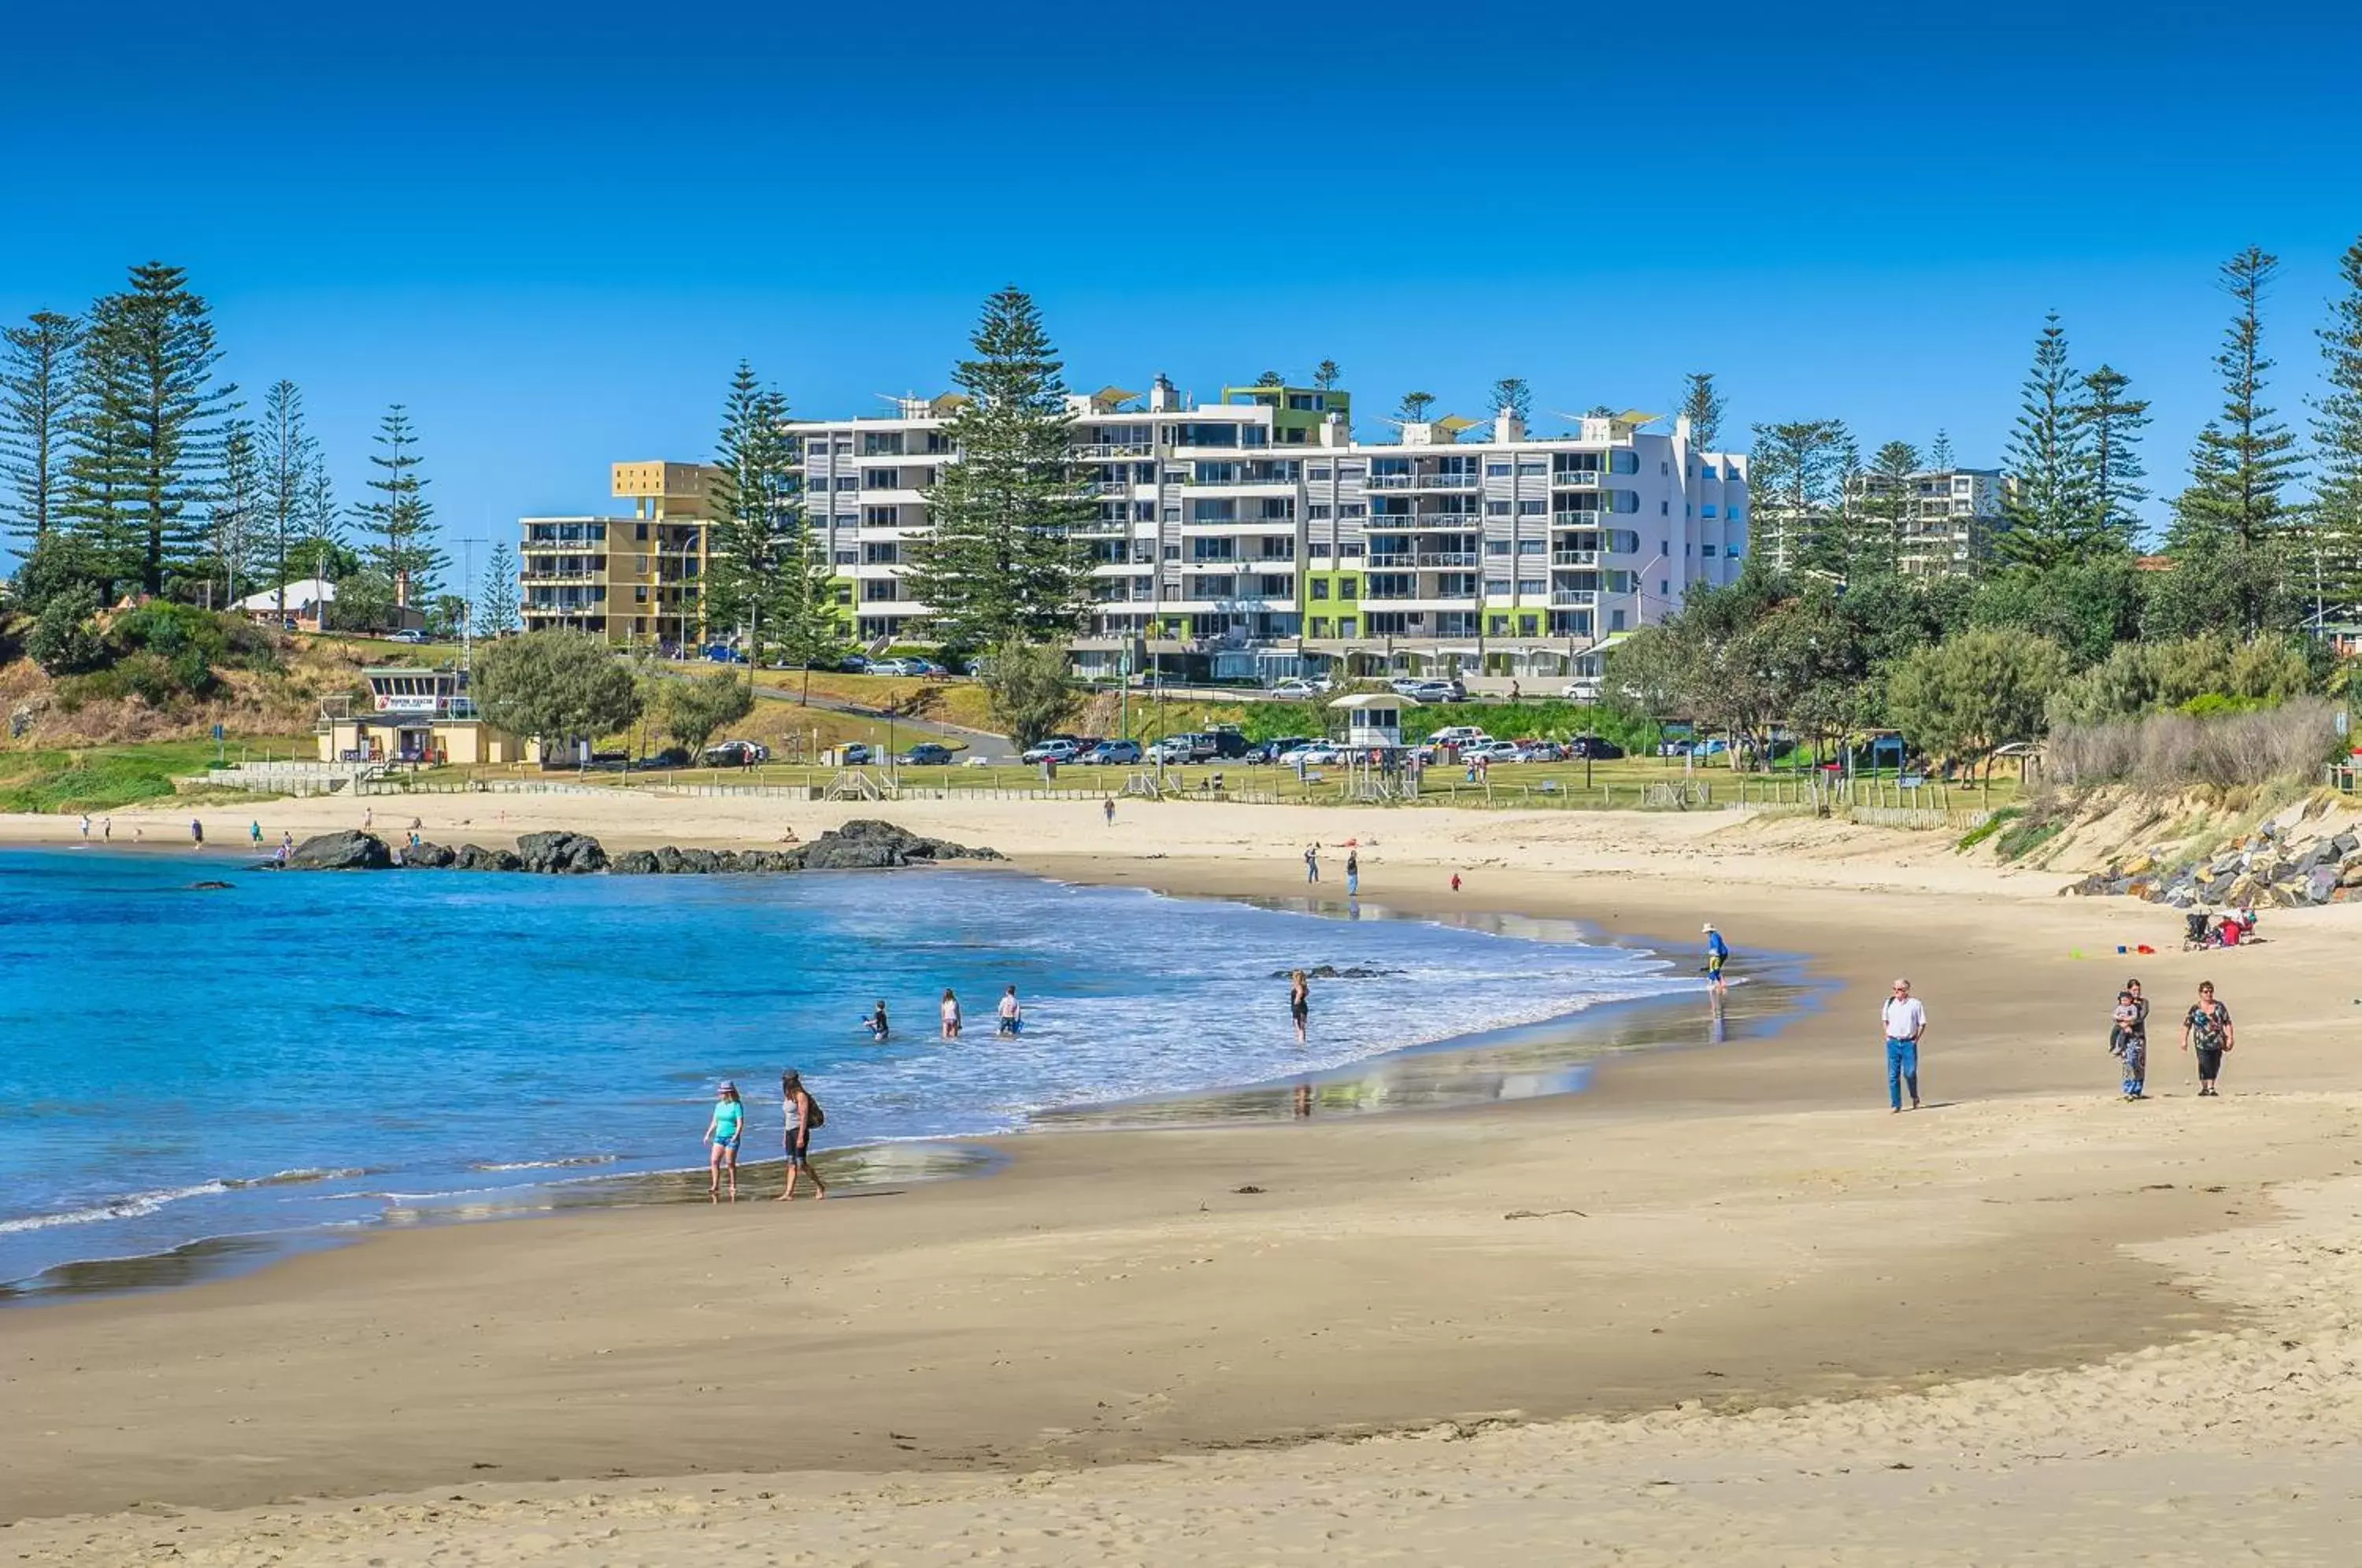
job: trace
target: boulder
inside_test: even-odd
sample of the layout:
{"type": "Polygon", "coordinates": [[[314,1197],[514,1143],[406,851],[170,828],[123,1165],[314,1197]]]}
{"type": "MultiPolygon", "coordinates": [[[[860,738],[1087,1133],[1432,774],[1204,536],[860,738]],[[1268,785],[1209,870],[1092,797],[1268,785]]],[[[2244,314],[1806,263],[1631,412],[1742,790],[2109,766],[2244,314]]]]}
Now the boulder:
{"type": "Polygon", "coordinates": [[[609,863],[610,873],[621,875],[647,875],[659,873],[660,868],[657,856],[652,851],[634,850],[619,854],[609,863]]]}
{"type": "Polygon", "coordinates": [[[543,874],[582,875],[606,870],[608,858],[598,840],[589,835],[565,832],[545,832],[521,835],[517,842],[519,857],[524,870],[543,874]]]}
{"type": "Polygon", "coordinates": [[[457,852],[448,847],[423,841],[419,845],[403,850],[403,863],[405,867],[443,869],[454,867],[458,859],[457,852]]]}
{"type": "Polygon", "coordinates": [[[462,845],[455,855],[454,867],[460,870],[509,872],[523,869],[523,862],[517,855],[505,849],[490,849],[472,844],[462,845]]]}
{"type": "Polygon", "coordinates": [[[295,847],[285,863],[286,869],[316,871],[372,870],[389,868],[393,863],[386,843],[370,834],[353,829],[313,836],[295,847]]]}
{"type": "Polygon", "coordinates": [[[739,854],[740,868],[745,871],[771,873],[790,872],[800,868],[799,852],[768,850],[750,850],[739,854]]]}
{"type": "Polygon", "coordinates": [[[2340,860],[2362,854],[2362,835],[2358,835],[2354,830],[2348,830],[2336,835],[2329,841],[2340,860]]]}
{"type": "Polygon", "coordinates": [[[2340,884],[2340,872],[2334,866],[2317,866],[2308,872],[2303,879],[2303,887],[2308,903],[2317,904],[2328,902],[2340,884]]]}
{"type": "Polygon", "coordinates": [[[856,819],[823,834],[793,853],[803,869],[888,868],[933,860],[964,858],[996,860],[1005,858],[990,848],[971,847],[915,834],[889,823],[874,819],[856,819]]]}
{"type": "Polygon", "coordinates": [[[659,874],[671,875],[680,874],[687,868],[681,852],[673,845],[663,845],[652,852],[656,864],[656,869],[659,874]]]}

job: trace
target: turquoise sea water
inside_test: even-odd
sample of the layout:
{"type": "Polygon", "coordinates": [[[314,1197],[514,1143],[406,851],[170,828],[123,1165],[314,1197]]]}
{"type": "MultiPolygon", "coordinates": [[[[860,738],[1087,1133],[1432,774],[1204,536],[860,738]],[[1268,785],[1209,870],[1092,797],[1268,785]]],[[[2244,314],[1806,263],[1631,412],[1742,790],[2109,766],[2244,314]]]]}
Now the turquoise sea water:
{"type": "Polygon", "coordinates": [[[734,1077],[749,1102],[748,1158],[777,1155],[778,1071],[798,1067],[828,1109],[822,1146],[1015,1130],[1044,1110],[1265,1080],[1615,1000],[1696,986],[1645,952],[1580,944],[1567,927],[1502,920],[1453,925],[1070,887],[1010,873],[917,871],[758,878],[541,878],[449,873],[311,876],[247,870],[237,856],[157,856],[70,851],[0,851],[0,1284],[70,1262],[149,1255],[206,1238],[355,1226],[502,1187],[702,1165],[701,1136],[717,1079],[734,1077]],[[1391,972],[1316,984],[1310,1048],[1296,1047],[1277,969],[1323,964],[1391,972]],[[1028,1007],[1021,1038],[994,1037],[993,1004],[1012,981],[1028,1007]],[[936,1038],[944,987],[958,991],[969,1021],[961,1041],[936,1038]],[[882,1048],[857,1023],[882,996],[897,1028],[882,1048]]]}

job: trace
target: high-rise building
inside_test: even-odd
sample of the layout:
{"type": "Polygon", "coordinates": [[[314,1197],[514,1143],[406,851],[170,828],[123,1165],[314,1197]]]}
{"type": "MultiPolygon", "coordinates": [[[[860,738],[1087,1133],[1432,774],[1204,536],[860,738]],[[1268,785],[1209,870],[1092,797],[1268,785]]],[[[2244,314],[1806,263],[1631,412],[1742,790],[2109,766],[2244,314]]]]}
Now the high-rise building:
{"type": "MultiPolygon", "coordinates": [[[[1406,425],[1392,443],[1352,439],[1350,394],[1333,389],[1262,385],[1224,388],[1215,403],[1189,403],[1160,375],[1145,395],[1113,387],[1071,397],[1071,450],[1099,515],[1080,528],[1096,558],[1089,626],[1073,646],[1079,669],[1102,674],[1153,659],[1170,672],[1234,679],[1293,674],[1341,663],[1352,670],[1444,669],[1542,678],[1573,674],[1579,656],[1611,636],[1664,618],[1694,585],[1722,583],[1737,574],[1747,539],[1746,458],[1698,450],[1684,419],[1661,431],[1648,414],[1584,417],[1566,434],[1534,436],[1506,410],[1486,425],[1453,418],[1406,425]]],[[[927,608],[907,593],[908,549],[929,527],[925,494],[944,465],[957,460],[946,431],[959,401],[904,399],[892,415],[797,422],[807,520],[850,591],[855,632],[867,644],[923,641],[927,608]]]]}
{"type": "Polygon", "coordinates": [[[1956,468],[1918,471],[1900,477],[1868,472],[1853,475],[1848,481],[1849,497],[1858,508],[1895,518],[1897,563],[1905,575],[1926,576],[1974,572],[1991,554],[1993,537],[2003,525],[2004,504],[2014,482],[2000,470],[1956,468]]]}
{"type": "Polygon", "coordinates": [[[703,635],[702,589],[708,560],[708,496],[716,470],[705,464],[643,461],[613,464],[612,492],[635,503],[630,515],[521,518],[520,611],[526,630],[567,628],[589,632],[620,645],[641,644],[684,649],[703,635]]]}

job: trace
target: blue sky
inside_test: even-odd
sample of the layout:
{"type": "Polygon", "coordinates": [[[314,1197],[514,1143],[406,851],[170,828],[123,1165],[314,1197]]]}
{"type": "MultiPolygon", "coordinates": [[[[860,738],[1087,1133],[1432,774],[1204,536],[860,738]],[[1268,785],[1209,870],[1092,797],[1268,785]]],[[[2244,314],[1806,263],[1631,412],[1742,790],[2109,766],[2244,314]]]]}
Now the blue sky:
{"type": "Polygon", "coordinates": [[[183,263],[215,306],[229,370],[252,395],[282,374],[304,385],[347,497],[359,495],[376,415],[393,400],[411,406],[448,537],[511,538],[518,514],[604,510],[611,459],[707,455],[724,381],[744,355],[807,414],[875,411],[875,394],[942,390],[980,297],[1011,280],[1037,294],[1077,386],[1138,385],[1160,369],[1194,392],[1334,357],[1370,414],[1415,386],[1473,415],[1496,376],[1527,376],[1542,408],[1669,407],[1685,370],[1716,371],[1737,430],[1758,419],[1844,416],[1866,444],[1949,430],[1962,461],[1997,462],[2042,313],[2062,312],[2080,367],[2110,359],[2157,403],[2147,456],[2158,490],[2178,489],[2191,436],[2216,402],[2210,362],[2226,314],[2213,269],[2250,241],[2285,259],[2267,326],[2283,414],[2301,422],[2338,254],[2362,232],[2361,12],[2352,6],[1893,6],[1597,7],[967,6],[889,8],[411,3],[392,12],[226,2],[201,11],[127,4],[29,8],[10,22],[12,53],[61,67],[16,72],[0,107],[0,317],[79,305],[149,256],[183,263]]]}

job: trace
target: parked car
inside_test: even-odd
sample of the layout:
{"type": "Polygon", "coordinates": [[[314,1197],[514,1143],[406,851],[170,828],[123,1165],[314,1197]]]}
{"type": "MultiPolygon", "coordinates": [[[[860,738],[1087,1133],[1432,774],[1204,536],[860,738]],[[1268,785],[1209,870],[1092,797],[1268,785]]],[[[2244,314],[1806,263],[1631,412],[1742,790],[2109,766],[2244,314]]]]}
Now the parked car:
{"type": "Polygon", "coordinates": [[[1054,737],[1041,742],[1021,754],[1020,762],[1030,765],[1046,762],[1069,763],[1077,756],[1079,748],[1076,741],[1070,738],[1054,737]]]}
{"type": "Polygon", "coordinates": [[[1626,754],[1623,748],[1597,735],[1584,734],[1572,737],[1567,747],[1569,756],[1573,759],[1606,760],[1621,759],[1626,754]]]}
{"type": "Polygon", "coordinates": [[[1275,682],[1269,690],[1275,698],[1297,701],[1308,701],[1333,689],[1333,681],[1326,678],[1310,679],[1299,678],[1287,678],[1275,682]]]}
{"type": "Polygon", "coordinates": [[[842,764],[848,766],[862,766],[871,764],[875,759],[877,752],[870,745],[864,743],[850,743],[839,748],[842,764]]]}
{"type": "Polygon", "coordinates": [[[1455,682],[1428,680],[1415,683],[1407,690],[1399,693],[1423,704],[1464,701],[1464,690],[1455,682]]]}
{"type": "Polygon", "coordinates": [[[1658,746],[1658,755],[1661,757],[1681,757],[1692,755],[1695,743],[1690,740],[1678,738],[1664,741],[1658,746]]]}
{"type": "Polygon", "coordinates": [[[1142,749],[1138,743],[1128,740],[1104,740],[1075,759],[1079,765],[1097,766],[1128,766],[1142,763],[1143,756],[1142,749]]]}
{"type": "Polygon", "coordinates": [[[743,664],[745,660],[744,655],[736,648],[722,642],[706,646],[702,651],[704,657],[709,662],[743,664]]]}
{"type": "Polygon", "coordinates": [[[1310,742],[1281,755],[1275,760],[1278,765],[1294,767],[1333,765],[1344,761],[1344,753],[1334,745],[1327,742],[1310,742]]]}
{"type": "Polygon", "coordinates": [[[1150,748],[1149,756],[1155,761],[1169,764],[1189,762],[1197,757],[1196,745],[1198,737],[1187,734],[1178,734],[1162,738],[1150,748]]]}
{"type": "Polygon", "coordinates": [[[881,676],[904,676],[921,673],[920,669],[912,667],[924,665],[922,660],[915,660],[898,657],[870,661],[866,673],[881,676]]]}
{"type": "Polygon", "coordinates": [[[1459,747],[1489,742],[1491,738],[1481,726],[1468,725],[1454,725],[1439,729],[1428,737],[1429,745],[1440,747],[1459,747]]]}
{"type": "Polygon", "coordinates": [[[913,745],[896,760],[902,767],[948,767],[954,764],[954,754],[947,746],[935,743],[921,743],[913,745]]]}
{"type": "Polygon", "coordinates": [[[705,765],[711,767],[747,767],[768,760],[771,752],[760,743],[741,739],[723,742],[708,747],[701,757],[705,765]]]}
{"type": "Polygon", "coordinates": [[[1568,745],[1548,740],[1518,742],[1521,760],[1529,762],[1553,762],[1566,760],[1571,754],[1568,745]]]}
{"type": "Polygon", "coordinates": [[[394,643],[407,645],[420,645],[426,641],[425,633],[416,629],[404,629],[392,633],[388,640],[394,643]]]}
{"type": "Polygon", "coordinates": [[[1727,741],[1718,737],[1712,737],[1694,743],[1687,755],[1699,757],[1714,756],[1726,755],[1729,748],[1727,741]]]}
{"type": "Polygon", "coordinates": [[[1487,741],[1474,744],[1461,748],[1460,755],[1462,761],[1482,761],[1488,764],[1516,763],[1525,759],[1517,744],[1506,741],[1487,741]]]}
{"type": "Polygon", "coordinates": [[[1245,760],[1252,764],[1273,764],[1283,755],[1297,747],[1312,744],[1310,737],[1290,736],[1273,740],[1251,748],[1245,760]]]}
{"type": "Polygon", "coordinates": [[[836,662],[835,668],[837,671],[844,673],[866,673],[870,667],[869,660],[864,656],[855,654],[844,657],[836,662]]]}
{"type": "Polygon", "coordinates": [[[1201,737],[1211,745],[1207,758],[1214,760],[1244,760],[1253,748],[1243,734],[1234,728],[1223,727],[1207,733],[1201,737]]]}

